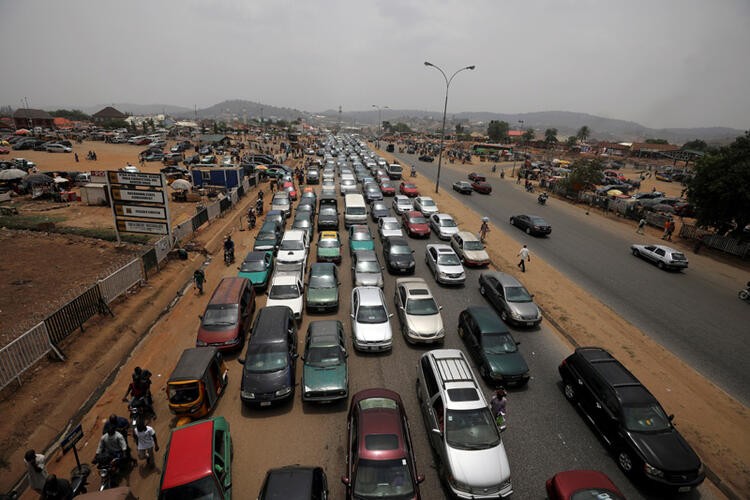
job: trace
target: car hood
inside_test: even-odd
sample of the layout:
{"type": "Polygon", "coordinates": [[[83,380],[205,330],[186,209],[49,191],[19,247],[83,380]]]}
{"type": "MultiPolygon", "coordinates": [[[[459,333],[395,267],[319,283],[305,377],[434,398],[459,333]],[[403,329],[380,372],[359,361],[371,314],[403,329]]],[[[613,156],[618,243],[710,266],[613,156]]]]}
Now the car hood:
{"type": "Polygon", "coordinates": [[[464,250],[464,254],[466,259],[473,261],[485,261],[490,259],[486,251],[482,250],[464,250]]]}
{"type": "Polygon", "coordinates": [[[237,277],[245,278],[251,281],[251,283],[265,283],[269,276],[269,271],[260,271],[258,272],[239,272],[237,277]]]}
{"type": "Polygon", "coordinates": [[[292,251],[279,249],[277,257],[277,261],[286,263],[303,262],[306,252],[305,250],[294,250],[292,251]]]}
{"type": "Polygon", "coordinates": [[[646,462],[655,467],[664,471],[694,471],[700,467],[701,463],[699,458],[677,430],[673,428],[664,432],[652,433],[645,433],[627,432],[635,447],[639,450],[646,462]]]}
{"type": "Polygon", "coordinates": [[[275,391],[288,386],[293,385],[289,366],[277,371],[260,373],[249,372],[245,369],[243,370],[242,391],[258,393],[266,393],[275,391]]]}
{"type": "Polygon", "coordinates": [[[464,270],[463,266],[459,265],[449,265],[439,264],[438,267],[439,272],[450,274],[463,274],[464,270]]]}
{"type": "Polygon", "coordinates": [[[538,306],[533,302],[512,302],[508,303],[509,307],[525,319],[534,319],[540,317],[540,312],[538,306]]]}
{"type": "Polygon", "coordinates": [[[317,251],[318,255],[329,257],[330,256],[338,256],[341,254],[340,247],[338,248],[328,248],[318,247],[317,251]]]}
{"type": "Polygon", "coordinates": [[[323,391],[346,390],[346,376],[347,378],[346,367],[343,363],[339,365],[328,367],[316,367],[305,365],[303,369],[303,387],[305,390],[309,389],[315,391],[323,391]]]}
{"type": "Polygon", "coordinates": [[[318,220],[320,222],[324,221],[329,222],[338,220],[338,216],[333,214],[323,214],[319,215],[318,220]]]}
{"type": "Polygon", "coordinates": [[[411,263],[413,265],[415,264],[415,260],[412,254],[399,254],[397,255],[392,255],[388,257],[390,263],[394,265],[405,266],[411,263]]]}
{"type": "Polygon", "coordinates": [[[383,287],[382,273],[373,273],[355,272],[355,286],[374,286],[383,287]]]}
{"type": "Polygon", "coordinates": [[[338,297],[338,292],[336,288],[317,288],[307,287],[307,298],[308,302],[328,302],[336,300],[338,297]]]}
{"type": "Polygon", "coordinates": [[[496,354],[485,353],[486,358],[492,372],[495,373],[507,376],[520,375],[528,372],[528,365],[519,351],[514,353],[496,354]]]}
{"type": "Polygon", "coordinates": [[[424,214],[426,215],[427,214],[431,215],[439,212],[437,207],[422,207],[420,211],[424,214]]]}
{"type": "Polygon", "coordinates": [[[443,329],[443,322],[440,314],[433,315],[425,316],[410,315],[406,315],[406,321],[409,329],[419,334],[427,335],[436,333],[443,329]]]}
{"type": "Polygon", "coordinates": [[[403,233],[401,229],[397,229],[399,230],[382,230],[381,232],[383,236],[384,237],[399,236],[403,236],[403,233]]]}
{"type": "Polygon", "coordinates": [[[372,241],[354,241],[350,243],[350,246],[353,251],[360,250],[374,250],[374,242],[372,241]]]}
{"type": "Polygon", "coordinates": [[[457,227],[445,227],[441,226],[440,228],[439,226],[439,233],[442,235],[451,235],[455,234],[459,232],[459,228],[457,227]]]}
{"type": "Polygon", "coordinates": [[[277,306],[287,306],[291,309],[294,314],[300,314],[302,310],[302,296],[290,299],[274,299],[268,298],[266,302],[266,307],[277,306]]]}
{"type": "Polygon", "coordinates": [[[484,450],[464,450],[448,447],[448,459],[452,473],[456,480],[476,488],[490,488],[495,487],[510,478],[510,469],[506,453],[502,442],[497,446],[484,450]]]}
{"type": "Polygon", "coordinates": [[[370,324],[354,323],[354,333],[355,337],[362,341],[366,341],[371,342],[391,340],[392,336],[390,322],[386,322],[384,323],[370,324]]]}
{"type": "Polygon", "coordinates": [[[413,223],[409,225],[411,231],[418,232],[429,232],[430,230],[429,225],[425,223],[423,224],[415,224],[413,223]]]}
{"type": "Polygon", "coordinates": [[[270,249],[274,248],[276,244],[276,240],[272,239],[256,239],[255,242],[253,249],[270,249]]]}

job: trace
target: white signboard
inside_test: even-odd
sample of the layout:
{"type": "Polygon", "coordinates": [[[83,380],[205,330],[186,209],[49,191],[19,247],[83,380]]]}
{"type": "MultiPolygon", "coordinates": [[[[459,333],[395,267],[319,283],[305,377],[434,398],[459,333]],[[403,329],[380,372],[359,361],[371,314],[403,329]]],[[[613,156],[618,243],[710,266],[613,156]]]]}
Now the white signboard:
{"type": "Polygon", "coordinates": [[[107,182],[106,171],[96,171],[92,170],[91,172],[90,170],[90,182],[93,183],[97,183],[106,184],[107,182]]]}
{"type": "Polygon", "coordinates": [[[117,220],[117,224],[119,231],[126,232],[157,234],[164,235],[168,234],[168,227],[166,223],[156,222],[143,222],[139,221],[117,220]]]}
{"type": "Polygon", "coordinates": [[[117,216],[127,217],[144,218],[166,220],[166,210],[162,207],[155,207],[139,205],[130,205],[116,204],[115,209],[117,216]]]}
{"type": "Polygon", "coordinates": [[[165,203],[165,199],[163,191],[155,190],[145,190],[125,189],[117,187],[112,187],[111,189],[114,200],[123,201],[129,201],[145,203],[154,203],[163,204],[165,203]]]}
{"type": "Polygon", "coordinates": [[[111,184],[124,184],[153,187],[163,187],[162,174],[155,174],[130,172],[112,171],[108,171],[109,180],[111,184]]]}

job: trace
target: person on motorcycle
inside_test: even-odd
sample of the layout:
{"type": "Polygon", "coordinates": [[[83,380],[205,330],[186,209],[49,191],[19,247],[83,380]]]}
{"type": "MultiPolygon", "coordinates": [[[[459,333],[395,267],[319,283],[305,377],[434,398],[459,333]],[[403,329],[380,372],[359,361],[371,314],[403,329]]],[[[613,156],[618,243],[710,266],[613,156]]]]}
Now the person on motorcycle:
{"type": "Polygon", "coordinates": [[[417,175],[416,171],[416,167],[415,166],[411,166],[411,177],[416,177],[417,175]]]}
{"type": "Polygon", "coordinates": [[[130,447],[128,441],[128,434],[130,423],[127,418],[119,416],[112,413],[104,425],[102,434],[107,434],[112,429],[121,434],[125,440],[126,446],[126,455],[132,462],[136,462],[130,451],[130,447]]]}
{"type": "Polygon", "coordinates": [[[256,210],[259,215],[263,214],[263,199],[260,195],[256,202],[256,210]]]}
{"type": "Polygon", "coordinates": [[[93,463],[103,465],[110,461],[115,467],[119,461],[124,458],[127,451],[127,444],[122,434],[113,427],[110,427],[107,432],[103,434],[99,441],[93,463]]]}
{"type": "Polygon", "coordinates": [[[129,403],[131,407],[139,405],[145,405],[147,410],[155,417],[156,415],[154,410],[152,397],[150,389],[151,383],[151,372],[148,370],[144,370],[140,367],[136,367],[126,393],[123,398],[124,403],[128,401],[127,397],[131,394],[132,398],[129,403]]]}
{"type": "Polygon", "coordinates": [[[538,202],[543,205],[545,204],[548,198],[548,195],[545,191],[538,196],[538,202]]]}
{"type": "Polygon", "coordinates": [[[234,263],[234,243],[231,237],[232,236],[228,234],[224,242],[224,246],[225,260],[227,255],[229,256],[229,261],[234,263]]]}
{"type": "Polygon", "coordinates": [[[46,500],[72,500],[74,495],[72,487],[69,481],[63,478],[58,478],[55,474],[51,474],[47,478],[41,493],[41,499],[46,500]]]}

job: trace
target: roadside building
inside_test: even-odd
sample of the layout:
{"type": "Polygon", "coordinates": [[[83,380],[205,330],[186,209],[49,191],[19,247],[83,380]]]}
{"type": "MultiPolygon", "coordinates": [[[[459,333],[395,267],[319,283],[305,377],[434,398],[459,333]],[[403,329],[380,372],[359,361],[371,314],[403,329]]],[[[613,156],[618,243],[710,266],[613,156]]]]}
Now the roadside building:
{"type": "Polygon", "coordinates": [[[35,127],[50,128],[48,129],[54,128],[54,119],[48,112],[39,109],[23,108],[19,108],[14,112],[13,117],[14,124],[16,129],[32,129],[35,127]]]}
{"type": "Polygon", "coordinates": [[[109,106],[104,108],[91,116],[94,122],[99,124],[115,120],[125,120],[128,116],[113,107],[109,106]]]}

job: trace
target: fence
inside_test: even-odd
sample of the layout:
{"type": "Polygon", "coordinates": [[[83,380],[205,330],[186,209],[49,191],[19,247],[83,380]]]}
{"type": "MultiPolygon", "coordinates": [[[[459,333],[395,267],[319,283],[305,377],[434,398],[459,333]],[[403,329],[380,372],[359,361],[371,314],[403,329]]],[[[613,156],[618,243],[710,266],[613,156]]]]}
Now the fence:
{"type": "Polygon", "coordinates": [[[20,376],[30,367],[50,352],[52,345],[44,322],[41,322],[21,336],[0,350],[0,390],[6,387],[12,380],[17,380],[18,384],[21,384],[20,376]]]}
{"type": "Polygon", "coordinates": [[[750,241],[743,241],[736,238],[715,234],[691,224],[683,224],[679,234],[681,238],[690,239],[701,239],[704,246],[722,251],[746,259],[750,256],[750,241]]]}
{"type": "Polygon", "coordinates": [[[142,259],[135,259],[132,261],[102,280],[98,281],[101,296],[104,301],[109,304],[133,286],[141,282],[145,277],[143,270],[142,259]]]}
{"type": "Polygon", "coordinates": [[[94,315],[104,310],[102,306],[103,302],[98,284],[94,285],[79,296],[69,302],[57,311],[44,320],[52,342],[57,344],[63,340],[74,331],[79,328],[83,331],[83,324],[94,315]]]}

